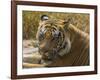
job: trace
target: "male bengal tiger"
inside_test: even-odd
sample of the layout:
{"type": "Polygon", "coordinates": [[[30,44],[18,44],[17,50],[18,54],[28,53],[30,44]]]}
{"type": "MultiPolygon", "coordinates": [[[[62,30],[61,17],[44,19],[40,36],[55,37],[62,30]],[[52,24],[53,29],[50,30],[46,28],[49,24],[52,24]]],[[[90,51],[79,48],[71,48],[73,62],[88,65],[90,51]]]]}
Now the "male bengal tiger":
{"type": "Polygon", "coordinates": [[[39,53],[41,54],[42,58],[40,64],[44,65],[42,66],[51,67],[55,67],[72,66],[82,66],[89,65],[89,35],[86,33],[80,30],[70,23],[70,18],[69,20],[65,20],[49,19],[50,18],[46,15],[43,15],[41,18],[38,29],[37,34],[36,36],[39,43],[39,53]]]}
{"type": "Polygon", "coordinates": [[[29,68],[32,67],[56,67],[73,66],[82,66],[89,65],[89,35],[86,33],[77,28],[73,25],[70,23],[70,19],[66,20],[48,19],[50,18],[46,15],[42,15],[44,16],[41,16],[41,18],[38,29],[36,37],[39,43],[38,42],[39,46],[39,52],[41,56],[41,58],[39,62],[40,63],[35,64],[25,63],[22,65],[29,68]]]}

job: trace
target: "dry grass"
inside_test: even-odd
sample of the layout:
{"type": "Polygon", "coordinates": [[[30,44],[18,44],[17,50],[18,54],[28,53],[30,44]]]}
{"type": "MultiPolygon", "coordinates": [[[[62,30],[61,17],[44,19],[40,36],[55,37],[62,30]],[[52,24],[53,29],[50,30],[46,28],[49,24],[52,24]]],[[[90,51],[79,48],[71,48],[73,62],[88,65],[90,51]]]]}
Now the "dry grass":
{"type": "Polygon", "coordinates": [[[39,12],[35,11],[37,12],[33,11],[23,11],[23,39],[35,39],[36,31],[37,33],[37,28],[38,28],[41,15],[45,15],[44,14],[49,16],[50,18],[59,19],[66,19],[71,18],[71,23],[77,27],[78,28],[85,32],[89,33],[89,14],[85,14],[75,13],[63,13],[49,12],[39,12]]]}

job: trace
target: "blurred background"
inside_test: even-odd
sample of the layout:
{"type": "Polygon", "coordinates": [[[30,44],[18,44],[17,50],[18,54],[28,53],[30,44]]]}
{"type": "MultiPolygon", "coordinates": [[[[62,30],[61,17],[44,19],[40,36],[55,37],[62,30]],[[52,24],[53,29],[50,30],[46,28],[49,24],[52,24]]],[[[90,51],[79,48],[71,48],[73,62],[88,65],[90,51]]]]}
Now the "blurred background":
{"type": "Polygon", "coordinates": [[[77,27],[77,28],[81,29],[81,30],[86,32],[89,33],[89,14],[85,14],[75,13],[63,13],[49,12],[45,12],[35,11],[37,12],[33,11],[23,11],[23,15],[22,13],[23,17],[23,39],[35,39],[38,26],[39,26],[40,17],[45,14],[46,16],[47,14],[50,18],[59,19],[65,19],[66,21],[67,18],[71,18],[71,23],[77,27]]]}

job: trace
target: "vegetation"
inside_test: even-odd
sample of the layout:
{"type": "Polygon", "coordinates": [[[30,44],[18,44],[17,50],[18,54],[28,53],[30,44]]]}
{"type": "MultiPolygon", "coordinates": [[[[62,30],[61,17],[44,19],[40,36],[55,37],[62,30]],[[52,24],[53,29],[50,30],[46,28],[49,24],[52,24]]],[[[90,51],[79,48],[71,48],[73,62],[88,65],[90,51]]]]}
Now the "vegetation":
{"type": "Polygon", "coordinates": [[[43,14],[50,16],[50,18],[59,19],[64,19],[71,18],[71,20],[72,18],[71,23],[77,27],[78,28],[88,33],[89,33],[89,14],[74,13],[64,13],[50,12],[46,12],[32,11],[23,11],[22,16],[23,14],[23,39],[35,39],[38,26],[39,26],[39,22],[41,15],[45,15],[43,14]]]}

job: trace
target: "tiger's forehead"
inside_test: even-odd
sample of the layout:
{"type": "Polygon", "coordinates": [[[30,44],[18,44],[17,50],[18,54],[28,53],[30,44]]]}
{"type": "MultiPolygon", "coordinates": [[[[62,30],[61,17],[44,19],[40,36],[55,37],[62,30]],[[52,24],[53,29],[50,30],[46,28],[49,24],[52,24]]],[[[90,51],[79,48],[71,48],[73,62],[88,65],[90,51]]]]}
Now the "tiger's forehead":
{"type": "Polygon", "coordinates": [[[46,25],[50,25],[49,26],[57,24],[57,20],[47,20],[43,22],[45,26],[46,25]]]}
{"type": "Polygon", "coordinates": [[[41,25],[49,28],[50,27],[54,27],[52,26],[58,27],[62,27],[63,25],[63,20],[45,20],[47,21],[43,21],[40,23],[41,25]]]}

